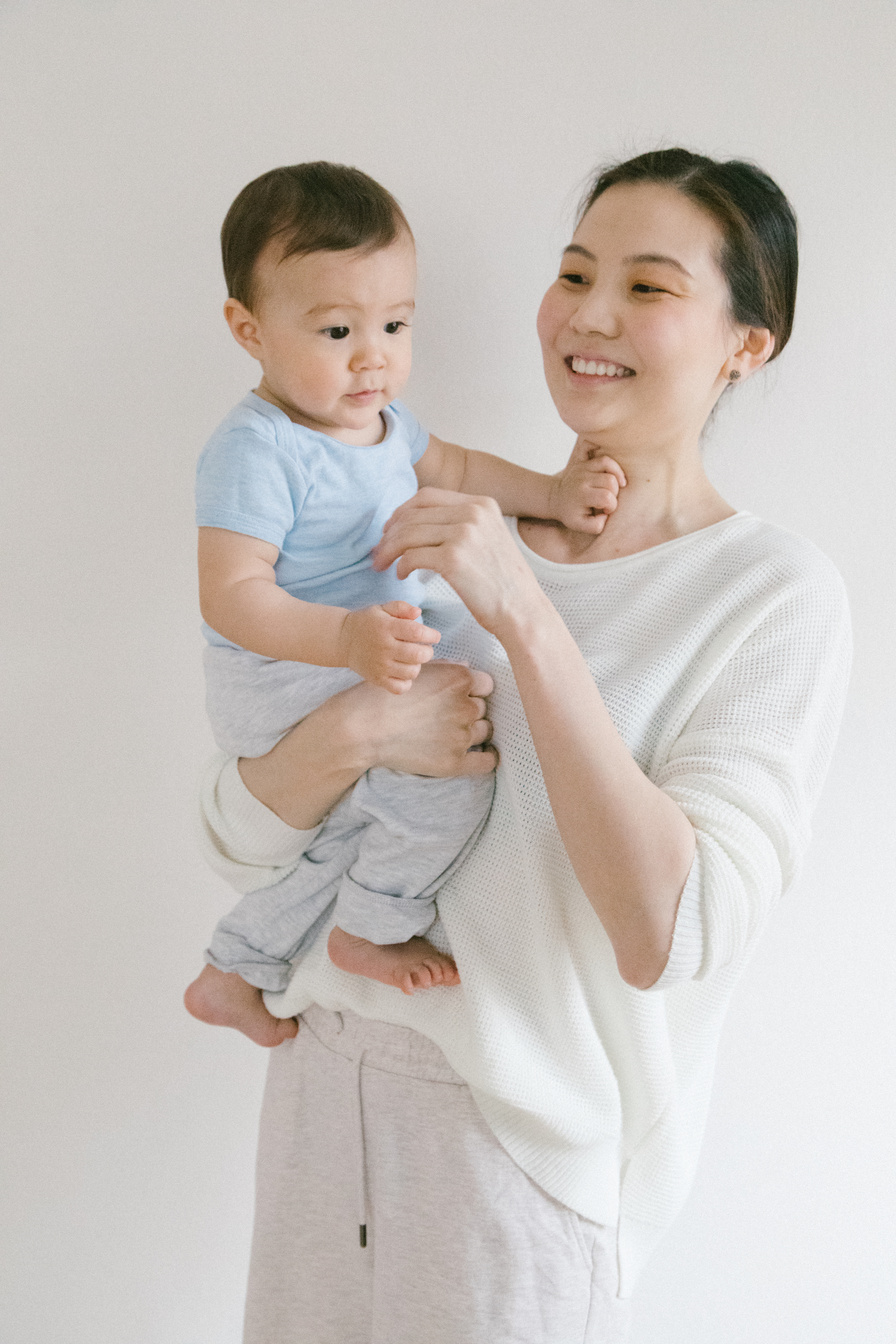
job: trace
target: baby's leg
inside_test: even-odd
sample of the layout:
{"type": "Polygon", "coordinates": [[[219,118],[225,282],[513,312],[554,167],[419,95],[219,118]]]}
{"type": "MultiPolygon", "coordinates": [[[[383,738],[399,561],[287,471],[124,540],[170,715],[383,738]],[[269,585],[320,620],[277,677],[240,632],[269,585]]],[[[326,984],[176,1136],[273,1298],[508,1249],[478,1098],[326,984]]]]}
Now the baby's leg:
{"type": "Polygon", "coordinates": [[[204,667],[206,683],[206,708],[217,746],[229,755],[256,757],[264,754],[299,721],[326,700],[360,681],[361,677],[347,669],[323,668],[306,664],[264,658],[249,651],[226,646],[210,645],[204,650],[204,667]]]}
{"type": "MultiPolygon", "coordinates": [[[[339,817],[341,804],[312,848],[313,859],[305,855],[294,872],[277,885],[246,896],[217,927],[206,955],[208,964],[183,997],[189,1013],[208,1024],[233,1026],[261,1045],[274,1046],[296,1033],[294,1020],[273,1018],[263,1003],[262,989],[284,989],[292,971],[290,960],[316,934],[334,901],[341,875],[358,851],[350,842],[363,822],[339,817]]],[[[235,756],[257,756],[269,750],[294,724],[328,698],[360,679],[347,669],[324,668],[266,659],[247,651],[221,646],[208,646],[205,652],[206,697],[209,716],[218,747],[235,756]]]]}
{"type": "Polygon", "coordinates": [[[327,945],[331,959],[342,969],[393,985],[410,995],[417,989],[460,983],[454,961],[422,937],[435,918],[434,896],[471,847],[483,825],[492,800],[492,777],[441,779],[402,775],[386,770],[372,770],[356,784],[352,799],[354,809],[369,821],[361,835],[358,855],[341,881],[336,909],[337,924],[327,945]]]}
{"type": "Polygon", "coordinates": [[[206,953],[207,965],[185,993],[185,1005],[192,1015],[209,1024],[235,1027],[262,1046],[274,1046],[296,1033],[294,1020],[275,1018],[265,1007],[261,991],[284,989],[292,972],[291,960],[313,939],[330,916],[343,872],[357,855],[362,819],[353,812],[350,796],[340,803],[293,872],[277,884],[247,894],[218,924],[206,953]]]}

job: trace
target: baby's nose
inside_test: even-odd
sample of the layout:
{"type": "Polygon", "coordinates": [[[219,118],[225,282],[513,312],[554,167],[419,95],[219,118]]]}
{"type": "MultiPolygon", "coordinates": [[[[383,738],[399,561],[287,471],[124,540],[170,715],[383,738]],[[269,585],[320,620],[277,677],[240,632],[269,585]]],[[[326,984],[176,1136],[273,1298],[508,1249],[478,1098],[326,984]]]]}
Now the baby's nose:
{"type": "Polygon", "coordinates": [[[384,352],[378,344],[371,343],[357,350],[352,360],[352,367],[357,369],[378,368],[383,367],[386,361],[384,352]]]}

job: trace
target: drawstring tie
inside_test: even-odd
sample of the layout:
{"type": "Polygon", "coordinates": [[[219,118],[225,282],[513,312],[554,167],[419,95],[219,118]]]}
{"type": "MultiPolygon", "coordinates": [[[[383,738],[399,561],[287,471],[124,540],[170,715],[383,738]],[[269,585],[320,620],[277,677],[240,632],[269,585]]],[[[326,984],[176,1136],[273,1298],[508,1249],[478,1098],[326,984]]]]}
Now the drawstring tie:
{"type": "Polygon", "coordinates": [[[367,1224],[368,1220],[365,1142],[363,1118],[361,1073],[365,1051],[363,1047],[352,1062],[353,1068],[353,1106],[356,1117],[357,1182],[358,1196],[359,1238],[361,1248],[367,1248],[367,1224]]]}

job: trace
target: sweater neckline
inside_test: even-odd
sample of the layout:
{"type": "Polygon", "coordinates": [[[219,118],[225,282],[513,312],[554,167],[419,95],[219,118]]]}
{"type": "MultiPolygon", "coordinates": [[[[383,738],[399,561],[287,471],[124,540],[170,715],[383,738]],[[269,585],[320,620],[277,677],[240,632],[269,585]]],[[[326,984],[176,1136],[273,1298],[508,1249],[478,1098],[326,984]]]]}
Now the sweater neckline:
{"type": "Polygon", "coordinates": [[[710,525],[628,555],[581,563],[568,563],[552,561],[532,550],[520,535],[516,516],[508,519],[511,531],[518,546],[535,572],[541,571],[553,579],[563,579],[569,582],[595,577],[598,571],[605,573],[609,570],[640,563],[674,549],[680,549],[711,534],[754,517],[748,510],[739,510],[728,517],[710,525]]]}

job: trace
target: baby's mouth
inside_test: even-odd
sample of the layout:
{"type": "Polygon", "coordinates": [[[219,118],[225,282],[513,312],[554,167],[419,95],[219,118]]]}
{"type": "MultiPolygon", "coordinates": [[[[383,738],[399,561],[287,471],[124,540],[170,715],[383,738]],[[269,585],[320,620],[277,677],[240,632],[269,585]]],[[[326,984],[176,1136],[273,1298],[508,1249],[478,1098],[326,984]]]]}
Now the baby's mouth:
{"type": "Polygon", "coordinates": [[[635,377],[635,371],[627,366],[605,360],[588,360],[579,356],[568,356],[564,362],[575,373],[598,377],[617,378],[635,377]]]}

